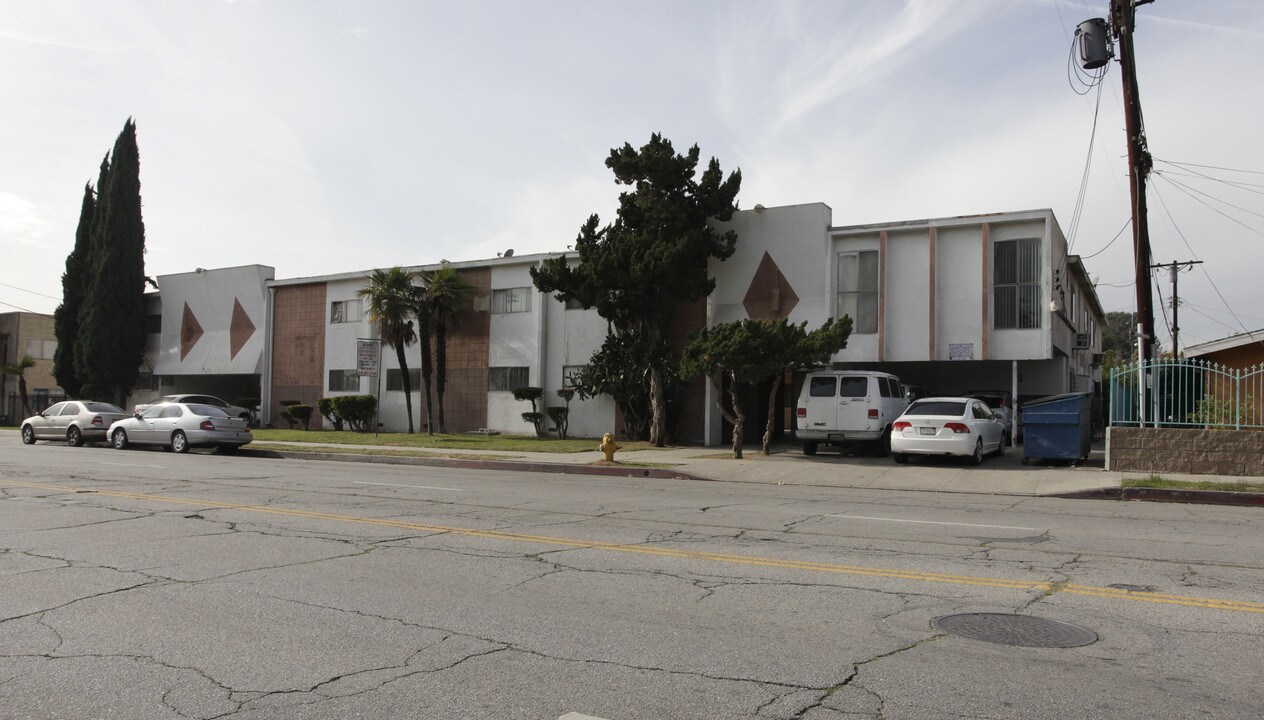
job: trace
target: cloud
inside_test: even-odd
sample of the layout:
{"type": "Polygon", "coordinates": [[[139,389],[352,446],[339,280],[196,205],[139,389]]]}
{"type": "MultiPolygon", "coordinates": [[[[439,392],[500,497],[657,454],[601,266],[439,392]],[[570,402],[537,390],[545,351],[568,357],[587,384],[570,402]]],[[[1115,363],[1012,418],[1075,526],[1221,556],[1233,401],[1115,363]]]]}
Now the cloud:
{"type": "Polygon", "coordinates": [[[344,31],[345,34],[352,37],[361,38],[366,37],[370,32],[368,28],[360,27],[349,28],[344,31]]]}
{"type": "Polygon", "coordinates": [[[23,245],[38,245],[43,243],[51,224],[44,216],[45,212],[43,208],[12,193],[0,192],[0,236],[23,245]]]}

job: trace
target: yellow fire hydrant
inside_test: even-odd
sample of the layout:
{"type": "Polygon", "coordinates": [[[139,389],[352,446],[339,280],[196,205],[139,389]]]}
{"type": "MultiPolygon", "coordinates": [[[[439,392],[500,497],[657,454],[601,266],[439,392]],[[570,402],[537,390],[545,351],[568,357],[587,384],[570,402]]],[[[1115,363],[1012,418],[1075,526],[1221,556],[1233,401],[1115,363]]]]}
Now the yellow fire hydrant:
{"type": "Polygon", "coordinates": [[[615,437],[613,433],[608,432],[603,435],[603,439],[598,449],[604,453],[606,462],[615,462],[614,457],[614,453],[621,448],[615,441],[615,437]]]}

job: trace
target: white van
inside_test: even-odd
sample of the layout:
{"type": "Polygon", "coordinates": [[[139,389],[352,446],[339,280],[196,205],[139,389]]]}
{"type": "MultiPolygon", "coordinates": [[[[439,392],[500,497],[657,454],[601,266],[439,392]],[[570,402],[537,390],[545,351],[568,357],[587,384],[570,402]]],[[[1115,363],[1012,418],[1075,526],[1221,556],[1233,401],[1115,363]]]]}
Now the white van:
{"type": "Polygon", "coordinates": [[[804,455],[814,455],[820,443],[840,445],[858,443],[870,444],[880,457],[889,453],[891,426],[908,405],[903,385],[897,377],[888,373],[872,371],[823,370],[808,373],[804,381],[796,409],[796,435],[802,443],[804,455]]]}

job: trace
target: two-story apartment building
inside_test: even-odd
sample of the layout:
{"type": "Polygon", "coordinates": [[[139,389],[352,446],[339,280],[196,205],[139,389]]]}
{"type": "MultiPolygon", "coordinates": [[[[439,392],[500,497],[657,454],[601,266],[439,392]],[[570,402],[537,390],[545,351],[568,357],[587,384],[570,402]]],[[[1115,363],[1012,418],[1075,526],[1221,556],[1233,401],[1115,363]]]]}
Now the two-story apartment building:
{"type": "MultiPolygon", "coordinates": [[[[57,347],[52,316],[38,313],[22,312],[0,313],[0,365],[16,365],[25,356],[30,356],[36,364],[23,372],[33,411],[38,411],[63,398],[63,392],[53,375],[53,358],[57,347]]],[[[21,405],[17,375],[0,375],[0,416],[15,424],[23,418],[25,411],[21,405]]]]}

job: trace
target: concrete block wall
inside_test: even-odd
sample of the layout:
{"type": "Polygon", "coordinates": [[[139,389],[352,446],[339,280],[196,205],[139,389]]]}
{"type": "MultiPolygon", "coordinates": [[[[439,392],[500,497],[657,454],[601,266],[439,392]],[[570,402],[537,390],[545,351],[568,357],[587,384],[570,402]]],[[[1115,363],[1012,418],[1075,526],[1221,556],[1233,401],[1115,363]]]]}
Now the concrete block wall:
{"type": "Polygon", "coordinates": [[[1228,475],[1233,476],[1264,476],[1264,430],[1146,428],[1132,428],[1110,427],[1107,432],[1107,470],[1129,472],[1228,475]]]}

